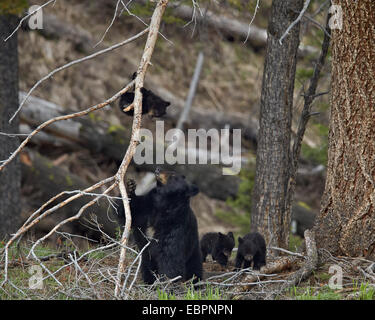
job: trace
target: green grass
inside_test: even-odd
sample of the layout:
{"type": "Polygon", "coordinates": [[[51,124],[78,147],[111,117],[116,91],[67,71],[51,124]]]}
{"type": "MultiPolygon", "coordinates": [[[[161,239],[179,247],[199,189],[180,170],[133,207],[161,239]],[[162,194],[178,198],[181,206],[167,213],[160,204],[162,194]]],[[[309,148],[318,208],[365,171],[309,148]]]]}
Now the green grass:
{"type": "Polygon", "coordinates": [[[168,293],[163,291],[158,288],[157,287],[157,292],[158,300],[176,300],[176,297],[174,293],[168,293]]]}
{"type": "Polygon", "coordinates": [[[218,300],[225,299],[224,295],[220,291],[218,287],[212,287],[211,285],[207,285],[205,290],[199,290],[195,289],[192,285],[188,290],[184,297],[184,300],[218,300]]]}
{"type": "Polygon", "coordinates": [[[375,288],[374,286],[370,286],[368,282],[364,283],[362,282],[360,286],[358,288],[358,282],[356,281],[353,285],[353,291],[354,293],[358,292],[359,294],[357,299],[360,300],[374,300],[375,296],[375,288]]]}
{"type": "MultiPolygon", "coordinates": [[[[344,295],[343,291],[339,291],[332,289],[330,289],[328,285],[324,285],[324,286],[320,288],[304,287],[294,287],[289,290],[289,295],[297,300],[342,300],[346,298],[344,295]]],[[[358,281],[353,282],[353,287],[350,296],[355,299],[360,300],[375,300],[375,287],[367,282],[358,285],[358,281]]],[[[315,275],[315,277],[323,281],[327,281],[331,275],[323,272],[315,275]]]]}
{"type": "Polygon", "coordinates": [[[300,288],[294,287],[290,289],[290,295],[296,299],[297,300],[338,300],[342,299],[342,296],[338,293],[328,287],[329,286],[324,286],[318,290],[314,288],[308,287],[304,288],[300,288]]]}
{"type": "Polygon", "coordinates": [[[226,299],[225,295],[218,287],[214,287],[211,285],[207,284],[205,289],[197,289],[192,285],[188,287],[186,293],[180,297],[178,297],[173,293],[169,292],[169,293],[162,290],[158,288],[157,291],[158,300],[175,300],[179,299],[186,300],[221,300],[226,299]]]}

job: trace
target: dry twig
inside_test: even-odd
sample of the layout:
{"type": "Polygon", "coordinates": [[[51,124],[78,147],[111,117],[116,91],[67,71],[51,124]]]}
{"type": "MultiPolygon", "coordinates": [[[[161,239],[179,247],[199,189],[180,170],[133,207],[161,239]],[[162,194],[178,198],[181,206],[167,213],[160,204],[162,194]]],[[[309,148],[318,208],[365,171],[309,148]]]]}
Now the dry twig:
{"type": "Polygon", "coordinates": [[[124,181],[124,177],[127,169],[134,154],[139,138],[139,131],[141,126],[142,110],[142,96],[141,89],[143,86],[145,74],[149,65],[159,32],[161,20],[169,0],[160,0],[157,5],[152,16],[148,36],[135,81],[134,112],[131,140],[128,149],[116,175],[116,181],[118,184],[121,194],[125,211],[125,216],[126,220],[125,227],[121,240],[122,248],[120,254],[115,292],[115,297],[119,296],[121,284],[121,276],[124,271],[125,265],[125,255],[126,251],[125,247],[130,233],[131,223],[131,216],[129,203],[127,200],[127,194],[124,181]]]}

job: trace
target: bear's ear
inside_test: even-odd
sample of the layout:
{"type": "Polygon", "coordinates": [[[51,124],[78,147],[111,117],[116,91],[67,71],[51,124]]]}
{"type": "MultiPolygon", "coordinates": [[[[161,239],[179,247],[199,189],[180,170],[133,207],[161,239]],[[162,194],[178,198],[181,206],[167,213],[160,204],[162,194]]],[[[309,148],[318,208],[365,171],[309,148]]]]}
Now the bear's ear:
{"type": "Polygon", "coordinates": [[[243,241],[244,240],[240,237],[238,237],[238,243],[242,243],[243,241]]]}
{"type": "Polygon", "coordinates": [[[188,196],[191,197],[192,197],[198,194],[199,193],[199,189],[195,184],[192,184],[190,185],[189,186],[188,196]]]}
{"type": "Polygon", "coordinates": [[[220,232],[218,232],[219,238],[223,238],[224,236],[225,235],[220,232]]]}
{"type": "Polygon", "coordinates": [[[227,234],[227,238],[228,237],[234,240],[234,236],[232,232],[228,232],[227,234]]]}

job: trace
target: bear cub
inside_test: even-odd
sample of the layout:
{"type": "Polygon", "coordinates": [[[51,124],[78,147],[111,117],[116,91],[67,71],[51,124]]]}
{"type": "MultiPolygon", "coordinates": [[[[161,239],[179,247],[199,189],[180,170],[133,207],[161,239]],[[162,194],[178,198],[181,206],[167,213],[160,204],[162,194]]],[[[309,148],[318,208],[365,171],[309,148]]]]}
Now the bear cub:
{"type": "Polygon", "coordinates": [[[249,268],[253,262],[253,270],[259,270],[262,266],[266,265],[266,245],[265,241],[263,237],[260,233],[256,232],[246,234],[243,238],[238,237],[238,244],[239,242],[238,248],[235,265],[236,269],[241,269],[243,264],[243,268],[249,268]]]}
{"type": "MultiPolygon", "coordinates": [[[[142,114],[148,114],[152,117],[161,117],[165,115],[167,107],[170,105],[170,102],[164,100],[155,94],[150,90],[143,87],[141,91],[143,97],[142,102],[142,114]]],[[[127,116],[134,116],[134,110],[132,109],[128,111],[123,111],[128,107],[134,102],[135,92],[127,92],[122,94],[120,98],[119,104],[120,110],[124,112],[127,116]]],[[[136,72],[131,76],[133,81],[136,77],[137,73],[136,72]]]]}
{"type": "Polygon", "coordinates": [[[229,232],[225,235],[221,233],[210,232],[204,235],[201,240],[200,244],[202,255],[202,261],[205,262],[207,255],[211,255],[213,260],[218,262],[223,267],[227,266],[228,260],[230,257],[235,244],[233,233],[229,232]]]}

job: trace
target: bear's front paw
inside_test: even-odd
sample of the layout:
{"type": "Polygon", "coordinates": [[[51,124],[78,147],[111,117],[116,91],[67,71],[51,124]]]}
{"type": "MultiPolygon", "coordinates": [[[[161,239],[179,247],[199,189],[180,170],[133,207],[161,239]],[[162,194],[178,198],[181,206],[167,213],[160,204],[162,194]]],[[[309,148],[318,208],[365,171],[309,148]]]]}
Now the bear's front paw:
{"type": "Polygon", "coordinates": [[[126,182],[127,193],[130,194],[134,194],[137,186],[135,180],[131,179],[128,179],[126,182]]]}

